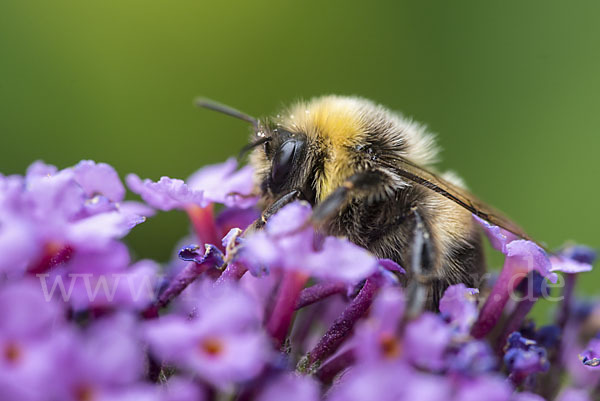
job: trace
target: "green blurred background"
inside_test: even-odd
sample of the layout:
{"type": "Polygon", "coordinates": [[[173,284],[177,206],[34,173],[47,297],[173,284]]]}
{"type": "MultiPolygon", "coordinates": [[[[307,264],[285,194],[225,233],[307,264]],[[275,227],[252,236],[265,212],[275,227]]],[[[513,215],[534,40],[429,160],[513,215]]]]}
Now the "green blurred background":
{"type": "MultiPolygon", "coordinates": [[[[218,162],[237,152],[247,139],[248,127],[241,122],[192,107],[192,99],[198,95],[208,96],[258,116],[274,113],[283,103],[327,93],[355,94],[371,98],[427,124],[437,134],[444,151],[441,167],[456,170],[480,197],[507,212],[535,237],[555,248],[569,239],[598,247],[598,156],[600,116],[600,2],[505,1],[411,1],[379,2],[353,1],[269,1],[233,2],[133,0],[111,1],[41,1],[1,0],[0,5],[0,172],[21,174],[30,162],[38,158],[65,168],[86,157],[112,164],[123,176],[130,171],[155,179],[162,175],[184,178],[204,164],[218,162]]],[[[165,212],[134,230],[130,240],[140,256],[169,259],[175,240],[187,232],[185,215],[165,212]]],[[[588,274],[584,284],[589,293],[597,287],[600,274],[588,274]]]]}

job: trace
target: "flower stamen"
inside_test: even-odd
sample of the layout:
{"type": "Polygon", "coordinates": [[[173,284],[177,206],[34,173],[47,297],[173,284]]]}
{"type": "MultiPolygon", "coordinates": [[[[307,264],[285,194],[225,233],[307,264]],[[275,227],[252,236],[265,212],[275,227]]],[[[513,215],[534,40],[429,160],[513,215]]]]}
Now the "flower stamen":
{"type": "Polygon", "coordinates": [[[21,359],[22,355],[22,351],[20,347],[16,344],[14,343],[10,343],[5,346],[3,354],[5,360],[12,364],[16,363],[21,359]]]}
{"type": "Polygon", "coordinates": [[[401,352],[401,347],[399,343],[395,337],[391,334],[387,333],[383,333],[380,337],[379,341],[382,353],[384,357],[391,359],[395,358],[399,356],[401,352]]]}
{"type": "Polygon", "coordinates": [[[225,347],[223,343],[220,339],[213,337],[209,337],[201,340],[200,347],[201,351],[207,354],[212,357],[215,357],[223,353],[225,347]]]}

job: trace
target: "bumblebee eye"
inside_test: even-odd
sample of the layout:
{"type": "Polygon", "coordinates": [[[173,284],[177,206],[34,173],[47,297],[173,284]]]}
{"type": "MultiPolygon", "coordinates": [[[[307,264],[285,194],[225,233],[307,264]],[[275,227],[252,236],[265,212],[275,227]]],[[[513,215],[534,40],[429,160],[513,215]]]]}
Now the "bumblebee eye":
{"type": "Polygon", "coordinates": [[[273,182],[276,186],[280,186],[285,180],[291,170],[296,153],[300,147],[300,143],[296,140],[288,140],[281,145],[276,152],[272,164],[271,177],[273,182]]]}

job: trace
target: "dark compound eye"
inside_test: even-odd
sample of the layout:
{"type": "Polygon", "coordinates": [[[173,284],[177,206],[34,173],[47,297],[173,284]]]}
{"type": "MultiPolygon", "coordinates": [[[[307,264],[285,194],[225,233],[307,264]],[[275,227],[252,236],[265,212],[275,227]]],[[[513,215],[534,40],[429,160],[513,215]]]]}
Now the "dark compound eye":
{"type": "Polygon", "coordinates": [[[285,181],[290,171],[291,171],[295,155],[299,150],[301,143],[296,140],[288,140],[281,145],[275,154],[272,166],[271,177],[274,185],[279,186],[285,181]]]}

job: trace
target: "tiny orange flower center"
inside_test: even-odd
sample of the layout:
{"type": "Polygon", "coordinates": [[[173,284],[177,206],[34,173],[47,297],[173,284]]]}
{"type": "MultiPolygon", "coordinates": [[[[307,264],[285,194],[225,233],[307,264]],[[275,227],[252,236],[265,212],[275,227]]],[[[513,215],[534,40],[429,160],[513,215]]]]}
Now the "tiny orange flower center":
{"type": "Polygon", "coordinates": [[[75,389],[75,399],[78,401],[93,401],[95,398],[95,393],[92,387],[88,385],[84,384],[79,386],[75,389]]]}
{"type": "Polygon", "coordinates": [[[223,352],[224,348],[224,343],[219,339],[214,337],[210,337],[203,340],[200,345],[201,350],[207,354],[211,356],[217,356],[223,352]]]}
{"type": "Polygon", "coordinates": [[[5,346],[4,351],[4,358],[10,363],[16,363],[20,359],[22,355],[22,351],[18,345],[14,343],[10,343],[5,346]]]}
{"type": "Polygon", "coordinates": [[[49,255],[55,255],[59,253],[63,248],[63,244],[57,241],[50,241],[45,244],[45,252],[49,255]]]}
{"type": "Polygon", "coordinates": [[[381,335],[380,340],[380,345],[383,355],[387,358],[394,358],[400,355],[400,347],[398,342],[394,336],[386,333],[381,335]]]}

